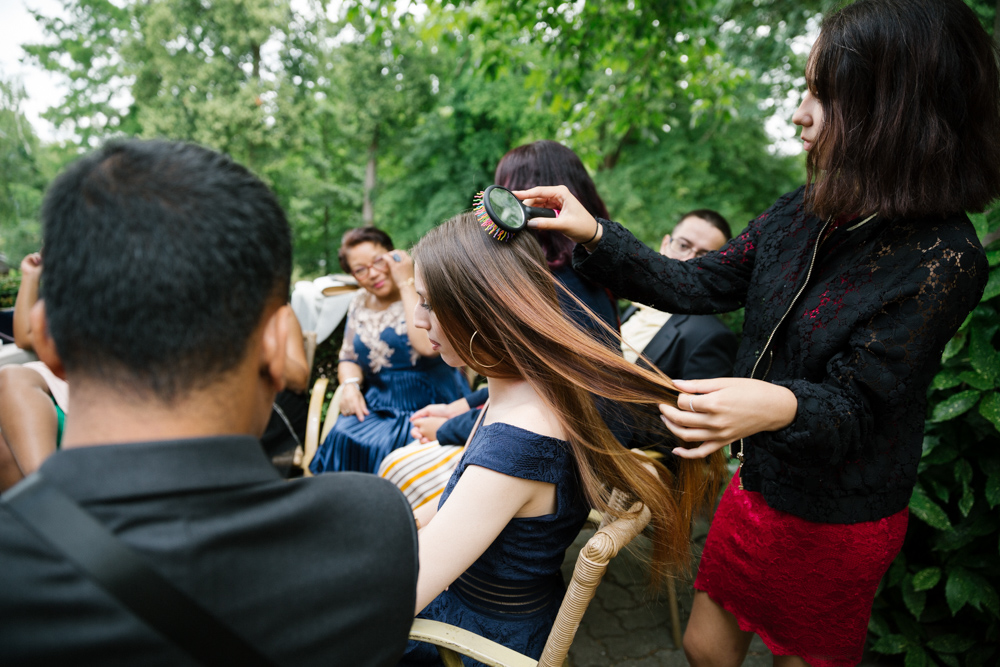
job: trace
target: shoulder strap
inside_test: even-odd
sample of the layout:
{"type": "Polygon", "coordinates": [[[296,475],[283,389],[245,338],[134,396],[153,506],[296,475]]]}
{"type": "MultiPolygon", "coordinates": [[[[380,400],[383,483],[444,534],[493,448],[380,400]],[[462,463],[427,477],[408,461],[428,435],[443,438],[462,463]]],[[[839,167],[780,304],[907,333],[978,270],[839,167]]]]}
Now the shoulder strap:
{"type": "Polygon", "coordinates": [[[484,418],[489,407],[489,398],[481,405],[480,413],[473,426],[473,427],[468,436],[464,447],[468,447],[484,418]]]}
{"type": "Polygon", "coordinates": [[[74,501],[46,481],[36,471],[3,496],[2,502],[24,525],[53,546],[143,621],[204,665],[243,665],[270,666],[274,664],[191,598],[149,567],[140,555],[118,538],[74,501]]]}

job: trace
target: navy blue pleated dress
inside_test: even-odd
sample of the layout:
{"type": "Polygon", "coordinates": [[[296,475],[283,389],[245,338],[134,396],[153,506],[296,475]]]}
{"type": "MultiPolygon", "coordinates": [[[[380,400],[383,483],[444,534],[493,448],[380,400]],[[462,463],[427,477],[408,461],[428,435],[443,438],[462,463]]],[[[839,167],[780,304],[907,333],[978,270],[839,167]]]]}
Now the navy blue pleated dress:
{"type": "MultiPolygon", "coordinates": [[[[555,513],[537,517],[512,519],[485,552],[454,582],[417,616],[451,624],[471,631],[537,660],[540,656],[565,592],[561,569],[566,550],[578,535],[590,511],[581,489],[576,466],[567,442],[502,423],[494,423],[479,428],[448,483],[439,504],[443,507],[466,467],[476,465],[518,478],[553,483],[556,487],[557,508],[555,513]]],[[[410,641],[401,665],[430,665],[441,664],[434,645],[410,641]]],[[[482,664],[465,657],[466,666],[482,664]]]]}
{"type": "Polygon", "coordinates": [[[360,422],[355,415],[341,415],[317,451],[309,468],[314,474],[333,471],[357,471],[374,473],[387,453],[410,442],[410,416],[417,410],[431,403],[448,403],[468,394],[468,385],[460,371],[450,367],[438,357],[422,357],[410,346],[402,301],[397,301],[386,310],[373,310],[364,306],[368,293],[362,290],[349,306],[344,340],[339,361],[359,364],[364,371],[364,395],[370,413],[360,422]]]}

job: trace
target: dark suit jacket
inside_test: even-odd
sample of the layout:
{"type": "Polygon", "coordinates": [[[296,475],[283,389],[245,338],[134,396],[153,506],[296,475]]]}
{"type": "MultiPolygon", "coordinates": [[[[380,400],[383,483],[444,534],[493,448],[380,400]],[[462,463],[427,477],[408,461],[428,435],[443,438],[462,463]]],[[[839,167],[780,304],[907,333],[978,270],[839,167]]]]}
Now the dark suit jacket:
{"type": "MultiPolygon", "coordinates": [[[[641,352],[669,377],[689,380],[731,376],[738,344],[736,337],[719,319],[712,315],[697,315],[673,314],[641,352]]],[[[636,306],[630,306],[623,315],[623,323],[637,311],[636,306]]]]}
{"type": "MultiPolygon", "coordinates": [[[[370,474],[338,473],[291,481],[281,479],[254,437],[229,437],[85,447],[59,451],[42,464],[41,474],[146,559],[146,563],[279,665],[395,665],[401,657],[413,617],[417,568],[415,525],[409,505],[395,486],[370,474]]],[[[0,665],[194,665],[193,659],[153,631],[0,503],[0,665]]]]}

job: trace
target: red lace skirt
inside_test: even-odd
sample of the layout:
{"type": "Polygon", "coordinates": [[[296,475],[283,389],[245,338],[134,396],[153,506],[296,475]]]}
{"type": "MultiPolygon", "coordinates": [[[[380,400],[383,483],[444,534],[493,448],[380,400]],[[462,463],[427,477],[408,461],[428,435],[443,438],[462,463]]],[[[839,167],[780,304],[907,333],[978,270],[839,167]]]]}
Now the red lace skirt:
{"type": "Polygon", "coordinates": [[[740,629],[758,634],[775,655],[797,655],[816,667],[835,667],[855,665],[861,661],[871,609],[877,586],[903,544],[908,516],[907,508],[885,519],[855,524],[814,523],[768,507],[760,493],[738,490],[738,472],[724,493],[709,532],[694,586],[737,617],[740,629]]]}

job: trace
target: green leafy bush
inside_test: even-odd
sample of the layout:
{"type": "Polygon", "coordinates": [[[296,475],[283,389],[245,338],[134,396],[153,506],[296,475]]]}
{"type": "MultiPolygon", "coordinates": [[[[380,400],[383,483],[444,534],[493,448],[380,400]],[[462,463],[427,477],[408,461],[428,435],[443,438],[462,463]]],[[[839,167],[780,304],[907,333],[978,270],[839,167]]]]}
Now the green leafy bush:
{"type": "Polygon", "coordinates": [[[1000,237],[1000,211],[990,216],[973,216],[980,238],[989,243],[990,278],[982,300],[944,350],[941,369],[929,390],[928,417],[918,480],[910,505],[910,521],[904,547],[881,584],[868,629],[872,651],[903,656],[907,667],[939,665],[972,667],[1000,664],[1000,434],[1000,237]]]}
{"type": "Polygon", "coordinates": [[[7,276],[0,276],[0,308],[9,308],[13,307],[21,281],[21,276],[19,271],[11,271],[7,276]]]}

